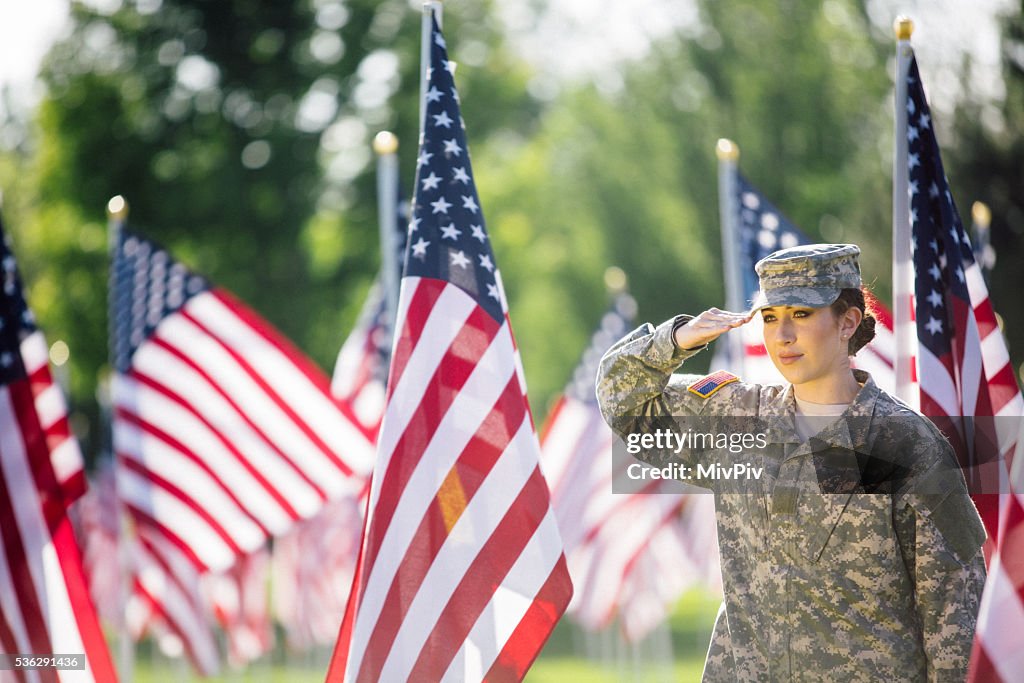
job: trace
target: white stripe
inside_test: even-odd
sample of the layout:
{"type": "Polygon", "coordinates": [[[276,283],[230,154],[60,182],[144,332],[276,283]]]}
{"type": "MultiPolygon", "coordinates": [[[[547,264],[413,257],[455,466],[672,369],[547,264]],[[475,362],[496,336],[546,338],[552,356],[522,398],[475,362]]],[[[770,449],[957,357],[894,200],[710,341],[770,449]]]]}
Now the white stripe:
{"type": "Polygon", "coordinates": [[[175,535],[186,542],[200,560],[212,569],[225,569],[231,565],[235,558],[234,551],[224,543],[223,539],[192,509],[175,497],[164,492],[131,470],[120,468],[117,474],[117,486],[120,499],[144,512],[175,535]]]}
{"type": "Polygon", "coordinates": [[[580,449],[577,447],[581,439],[585,437],[591,425],[594,409],[587,405],[573,398],[566,396],[562,399],[560,409],[553,421],[547,425],[542,444],[542,463],[544,472],[553,493],[563,485],[564,478],[571,465],[579,456],[580,449]]]}
{"type": "MultiPolygon", "coordinates": [[[[3,612],[9,624],[16,643],[16,652],[32,652],[33,649],[29,642],[27,630],[21,610],[21,603],[19,599],[19,589],[14,586],[10,565],[11,559],[6,556],[6,540],[3,534],[4,526],[0,526],[0,602],[3,606],[3,612]]],[[[5,461],[8,457],[2,440],[0,440],[0,454],[5,461]]],[[[14,532],[13,542],[19,542],[16,529],[11,525],[14,532]]],[[[8,489],[13,491],[12,482],[7,482],[8,489]]],[[[0,395],[6,394],[6,388],[1,388],[0,395]]],[[[7,401],[5,395],[0,403],[7,401]]]]}
{"type": "Polygon", "coordinates": [[[378,678],[386,681],[407,679],[426,640],[447,604],[484,544],[489,540],[528,480],[534,468],[529,464],[533,431],[525,419],[513,440],[502,454],[452,529],[425,575],[420,589],[413,598],[401,625],[392,642],[390,652],[378,678]]]}
{"type": "MultiPolygon", "coordinates": [[[[265,432],[276,448],[294,462],[325,490],[337,494],[344,490],[346,478],[298,426],[224,349],[205,332],[181,315],[175,315],[164,319],[153,335],[172,346],[204,370],[213,382],[224,390],[235,402],[240,410],[265,432]]],[[[133,359],[133,366],[145,374],[155,373],[154,365],[133,359]]],[[[188,395],[191,386],[183,382],[165,383],[180,394],[188,395]]],[[[292,380],[287,377],[265,377],[271,385],[284,384],[292,380]]]]}
{"type": "Polygon", "coordinates": [[[981,603],[977,624],[977,639],[981,641],[994,667],[999,673],[1004,682],[1019,680],[1020,672],[1024,670],[1024,650],[1020,644],[1021,630],[1024,626],[1024,608],[1003,565],[1001,555],[996,555],[992,561],[981,603]]]}
{"type": "Polygon", "coordinates": [[[986,378],[990,380],[1002,370],[1006,365],[1010,364],[1010,358],[1000,330],[997,328],[991,331],[981,342],[981,356],[985,366],[986,374],[986,378]]]}
{"type": "Polygon", "coordinates": [[[919,349],[919,354],[917,360],[919,367],[918,377],[924,381],[921,387],[922,391],[928,394],[940,407],[944,414],[952,416],[961,414],[959,404],[958,394],[952,378],[948,371],[930,351],[923,344],[919,349]]]}
{"type": "MultiPolygon", "coordinates": [[[[129,377],[118,375],[114,378],[114,395],[118,406],[172,435],[210,467],[215,476],[232,487],[239,499],[273,532],[282,532],[291,525],[291,517],[222,443],[211,430],[188,409],[129,377]]],[[[190,383],[190,400],[202,408],[203,416],[234,445],[243,458],[254,466],[287,501],[294,504],[300,514],[311,515],[318,497],[314,490],[288,465],[261,440],[218,394],[207,389],[206,385],[171,356],[154,346],[143,346],[137,352],[144,357],[140,371],[145,374],[156,373],[166,377],[150,377],[161,385],[167,379],[183,385],[190,383]]],[[[115,434],[127,425],[115,418],[114,425],[115,434]]]]}
{"type": "Polygon", "coordinates": [[[21,436],[21,431],[8,389],[4,386],[0,391],[0,453],[4,453],[0,463],[10,496],[10,501],[36,593],[43,609],[43,616],[49,635],[49,641],[56,653],[85,653],[74,610],[69,598],[63,572],[61,559],[57,555],[44,519],[38,490],[21,436]]]}
{"type": "Polygon", "coordinates": [[[961,410],[960,415],[967,416],[975,416],[977,412],[977,403],[984,370],[982,364],[980,336],[973,310],[968,310],[966,324],[966,329],[959,331],[963,336],[963,356],[959,370],[960,375],[959,379],[961,410]]]}
{"type": "Polygon", "coordinates": [[[126,423],[115,434],[114,444],[116,452],[123,457],[139,463],[144,470],[164,479],[184,492],[194,504],[210,513],[240,547],[251,551],[262,544],[266,535],[238,506],[210,476],[191,460],[179,456],[177,452],[162,442],[149,436],[139,428],[126,423]]]}
{"type": "Polygon", "coordinates": [[[989,297],[987,288],[985,284],[983,274],[977,262],[973,262],[964,272],[969,299],[972,304],[983,301],[989,297]]]}
{"type": "MultiPolygon", "coordinates": [[[[393,578],[413,537],[419,522],[433,502],[438,489],[459,455],[487,415],[511,376],[511,366],[508,360],[511,349],[511,340],[504,326],[480,359],[462,390],[454,400],[420,459],[397,503],[391,523],[386,531],[371,573],[368,577],[353,635],[352,652],[362,653],[373,629],[375,620],[367,615],[378,615],[393,578]]],[[[410,363],[403,376],[430,374],[429,368],[424,371],[410,363]]],[[[432,345],[435,337],[425,337],[420,347],[432,345]]],[[[379,476],[373,477],[376,482],[384,472],[382,465],[379,476]]],[[[462,297],[470,298],[459,290],[462,297]]],[[[524,424],[529,424],[524,415],[524,424]]]]}
{"type": "Polygon", "coordinates": [[[76,439],[72,437],[63,439],[50,450],[50,460],[53,466],[55,476],[60,484],[64,484],[72,477],[82,471],[82,456],[79,445],[76,439]]]}
{"type": "Polygon", "coordinates": [[[474,625],[441,681],[450,682],[482,680],[546,582],[560,557],[560,539],[553,515],[549,509],[547,514],[474,625]]]}
{"type": "MultiPolygon", "coordinates": [[[[450,285],[445,287],[435,304],[420,336],[420,341],[412,351],[401,377],[392,393],[379,434],[375,472],[383,473],[387,471],[396,443],[407,427],[409,421],[419,407],[426,389],[436,368],[475,307],[475,302],[459,288],[450,285]]],[[[402,280],[402,300],[411,299],[419,278],[407,277],[402,280]]],[[[381,482],[379,476],[373,476],[369,509],[373,510],[379,498],[381,482]]],[[[404,319],[400,319],[400,324],[404,324],[404,319]]]]}
{"type": "Polygon", "coordinates": [[[372,445],[340,412],[329,396],[319,387],[286,355],[260,332],[242,320],[218,298],[212,295],[193,297],[186,305],[187,311],[230,347],[240,352],[256,373],[266,378],[283,402],[294,409],[298,417],[335,453],[356,472],[368,473],[372,470],[374,455],[372,445]]]}
{"type": "Polygon", "coordinates": [[[49,354],[44,335],[41,331],[37,330],[27,336],[20,344],[19,349],[23,364],[28,374],[33,374],[41,368],[47,365],[49,354]]]}
{"type": "Polygon", "coordinates": [[[35,406],[41,425],[44,430],[51,428],[54,424],[66,416],[67,412],[63,397],[59,388],[55,384],[51,384],[37,394],[34,399],[35,406]]]}

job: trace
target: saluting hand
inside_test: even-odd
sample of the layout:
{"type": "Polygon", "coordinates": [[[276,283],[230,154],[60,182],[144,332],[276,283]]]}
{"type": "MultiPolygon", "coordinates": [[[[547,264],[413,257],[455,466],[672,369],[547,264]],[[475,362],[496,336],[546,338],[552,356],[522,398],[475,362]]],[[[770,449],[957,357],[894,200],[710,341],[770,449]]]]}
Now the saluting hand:
{"type": "Polygon", "coordinates": [[[711,342],[730,329],[738,327],[750,321],[754,315],[750,313],[737,313],[714,308],[710,308],[675,330],[675,340],[678,346],[683,349],[689,349],[699,347],[711,342]]]}

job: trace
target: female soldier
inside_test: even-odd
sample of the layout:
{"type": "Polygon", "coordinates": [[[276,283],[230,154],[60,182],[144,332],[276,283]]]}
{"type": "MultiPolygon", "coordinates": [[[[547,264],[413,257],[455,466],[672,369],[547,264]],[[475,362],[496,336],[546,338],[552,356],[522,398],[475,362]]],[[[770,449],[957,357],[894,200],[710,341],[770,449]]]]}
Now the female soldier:
{"type": "MultiPolygon", "coordinates": [[[[704,681],[964,681],[985,574],[982,550],[985,533],[948,442],[930,422],[877,387],[868,374],[851,368],[850,357],[874,336],[874,319],[865,312],[856,245],[808,245],[775,252],[756,265],[761,291],[750,313],[733,313],[713,308],[697,316],[679,316],[655,328],[647,323],[616,344],[602,359],[596,391],[606,420],[623,439],[665,423],[665,419],[741,419],[748,429],[764,429],[768,448],[746,454],[759,478],[743,482],[691,481],[714,490],[725,599],[716,622],[704,670],[704,681]],[[748,384],[722,370],[705,377],[672,373],[684,362],[724,332],[748,322],[758,310],[763,317],[765,346],[788,386],[748,384]]],[[[735,458],[732,453],[672,448],[636,456],[660,466],[678,460],[680,473],[716,458],[735,458]]]]}

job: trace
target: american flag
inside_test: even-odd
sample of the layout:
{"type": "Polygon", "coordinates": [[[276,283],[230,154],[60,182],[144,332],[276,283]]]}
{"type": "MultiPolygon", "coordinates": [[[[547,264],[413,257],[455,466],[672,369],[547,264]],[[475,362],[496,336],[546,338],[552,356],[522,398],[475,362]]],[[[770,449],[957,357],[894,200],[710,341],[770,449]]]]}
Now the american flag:
{"type": "Polygon", "coordinates": [[[366,527],[353,589],[327,680],[521,680],[570,600],[571,586],[546,482],[539,467],[539,449],[526,397],[521,365],[508,318],[506,301],[476,193],[452,72],[441,31],[433,22],[424,132],[419,153],[413,218],[399,302],[387,405],[379,439],[366,527]]]}
{"type": "Polygon", "coordinates": [[[81,454],[68,426],[66,406],[58,386],[54,384],[48,365],[48,347],[27,305],[11,247],[0,224],[0,430],[0,652],[45,655],[55,653],[84,655],[85,671],[4,671],[4,680],[63,680],[116,681],[116,676],[88,589],[79,548],[66,508],[85,491],[81,454]]]}
{"type": "MultiPolygon", "coordinates": [[[[735,175],[736,203],[738,209],[740,268],[743,275],[743,293],[749,303],[753,301],[759,288],[758,279],[754,267],[757,261],[780,249],[814,242],[788,219],[751,183],[738,171],[735,175]]],[[[868,304],[877,321],[875,338],[854,357],[854,366],[869,372],[880,387],[891,392],[894,388],[893,365],[894,350],[891,313],[879,300],[869,295],[868,304]]],[[[758,315],[751,322],[731,334],[740,334],[743,340],[744,357],[742,365],[729,363],[729,359],[718,356],[712,363],[712,367],[741,367],[744,381],[767,383],[784,383],[784,379],[771,361],[763,342],[763,325],[758,315]]],[[[728,350],[727,344],[717,344],[716,355],[728,350]]]]}
{"type": "Polygon", "coordinates": [[[709,496],[661,492],[662,482],[656,481],[638,493],[613,493],[613,480],[624,475],[625,463],[612,461],[613,434],[602,418],[596,399],[594,384],[600,358],[614,342],[626,334],[635,316],[636,304],[629,294],[619,294],[592,337],[564,393],[558,399],[546,423],[541,440],[545,468],[575,590],[568,612],[587,630],[603,630],[618,616],[630,641],[640,640],[663,620],[674,601],[699,578],[718,575],[713,499],[709,496]],[[701,538],[702,544],[678,543],[679,530],[692,530],[691,539],[701,538]],[[664,577],[650,582],[643,574],[665,571],[664,577]]]}
{"type": "Polygon", "coordinates": [[[329,500],[364,490],[373,458],[371,438],[346,406],[330,397],[328,378],[267,323],[225,291],[194,274],[152,242],[121,231],[113,267],[112,321],[116,372],[113,387],[113,425],[119,495],[136,525],[164,537],[201,571],[228,569],[239,556],[261,547],[270,536],[283,533],[299,519],[311,517],[329,500]]]}
{"type": "Polygon", "coordinates": [[[975,681],[1019,680],[1024,627],[1024,563],[1021,556],[1021,501],[1019,492],[1002,496],[990,495],[1006,490],[1005,465],[1017,447],[1024,404],[982,274],[952,196],[943,166],[916,60],[912,58],[907,77],[907,129],[910,212],[914,274],[914,309],[918,340],[917,363],[921,411],[933,419],[951,441],[960,460],[977,504],[991,536],[996,539],[997,556],[990,563],[990,572],[978,626],[971,675],[975,681]],[[1000,498],[1005,526],[998,528],[1000,498]]]}
{"type": "Polygon", "coordinates": [[[267,654],[273,649],[275,641],[269,603],[270,551],[265,547],[241,557],[232,567],[223,572],[207,573],[202,576],[203,595],[212,608],[213,616],[225,635],[227,643],[227,660],[230,666],[236,669],[242,669],[267,654]]]}

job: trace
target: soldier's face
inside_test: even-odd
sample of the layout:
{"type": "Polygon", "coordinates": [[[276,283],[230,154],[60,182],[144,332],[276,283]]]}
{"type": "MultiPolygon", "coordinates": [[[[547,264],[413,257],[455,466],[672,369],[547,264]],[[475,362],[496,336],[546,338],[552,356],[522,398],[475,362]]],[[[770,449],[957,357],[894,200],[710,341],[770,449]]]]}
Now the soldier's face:
{"type": "Polygon", "coordinates": [[[773,363],[788,382],[797,385],[821,379],[836,373],[848,372],[847,342],[841,338],[840,322],[829,307],[818,308],[779,306],[762,309],[765,346],[773,363]]]}

